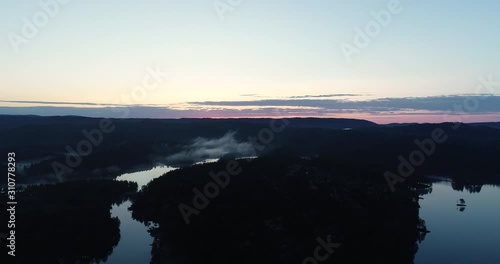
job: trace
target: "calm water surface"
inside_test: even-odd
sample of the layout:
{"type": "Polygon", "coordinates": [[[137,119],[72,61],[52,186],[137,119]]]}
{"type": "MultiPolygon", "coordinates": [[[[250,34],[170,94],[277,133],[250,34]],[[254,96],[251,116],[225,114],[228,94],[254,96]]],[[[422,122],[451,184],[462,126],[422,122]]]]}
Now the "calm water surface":
{"type": "MultiPolygon", "coordinates": [[[[111,212],[113,217],[118,217],[120,221],[120,233],[121,237],[118,245],[114,248],[113,252],[105,263],[111,264],[136,263],[149,263],[151,259],[151,246],[153,239],[149,234],[145,225],[133,219],[131,213],[128,209],[131,205],[131,201],[128,200],[118,205],[113,205],[111,212]]],[[[125,174],[118,177],[117,180],[124,180],[137,182],[139,189],[153,179],[158,177],[167,172],[174,170],[176,168],[165,166],[157,167],[150,170],[125,174]]]]}
{"type": "Polygon", "coordinates": [[[424,200],[420,200],[420,218],[424,219],[428,228],[431,232],[425,238],[419,246],[415,259],[415,264],[495,264],[500,263],[500,187],[496,186],[484,185],[478,193],[470,193],[466,190],[462,191],[453,190],[450,182],[439,182],[433,184],[433,192],[423,196],[424,200]],[[466,204],[462,212],[457,205],[458,199],[464,199],[466,204]]]}
{"type": "MultiPolygon", "coordinates": [[[[466,190],[462,191],[453,190],[450,182],[439,182],[433,184],[432,193],[423,196],[424,200],[420,200],[420,218],[425,220],[427,228],[431,231],[419,245],[419,249],[415,257],[415,264],[500,264],[500,186],[484,185],[479,192],[471,193],[466,190]],[[461,211],[457,204],[458,199],[465,199],[466,205],[461,211]]],[[[113,206],[111,212],[113,217],[118,217],[120,221],[121,240],[105,263],[111,264],[134,263],[149,263],[151,256],[151,246],[153,239],[149,234],[145,225],[133,219],[129,210],[131,203],[128,199],[121,204],[113,206]]],[[[153,179],[175,169],[174,167],[163,166],[139,172],[124,174],[116,179],[138,182],[139,189],[153,179]]]]}

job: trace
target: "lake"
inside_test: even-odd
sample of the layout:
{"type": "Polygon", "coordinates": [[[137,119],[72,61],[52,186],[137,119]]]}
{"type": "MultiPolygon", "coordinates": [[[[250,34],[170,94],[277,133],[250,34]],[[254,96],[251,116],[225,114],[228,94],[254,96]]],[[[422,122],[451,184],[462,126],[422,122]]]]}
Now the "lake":
{"type": "Polygon", "coordinates": [[[483,185],[480,192],[472,193],[466,190],[461,191],[453,190],[451,182],[438,182],[433,184],[432,193],[423,196],[424,200],[420,200],[420,218],[425,220],[427,228],[431,231],[420,244],[415,259],[415,264],[467,264],[471,263],[480,264],[489,264],[500,263],[500,252],[499,248],[500,242],[500,186],[483,185]],[[461,208],[457,206],[457,200],[465,199],[466,206],[461,208]]]}
{"type": "MultiPolygon", "coordinates": [[[[452,182],[441,181],[433,183],[432,192],[423,196],[424,200],[420,200],[420,216],[426,223],[427,228],[431,231],[419,245],[419,249],[415,257],[415,264],[444,264],[448,263],[458,264],[465,263],[485,264],[500,263],[500,251],[498,247],[500,240],[500,186],[484,185],[479,189],[474,189],[472,194],[465,188],[461,191],[452,189],[452,182]],[[464,198],[466,206],[462,207],[457,206],[457,201],[464,198]]],[[[149,263],[151,258],[151,246],[153,239],[149,234],[145,225],[133,219],[129,210],[131,203],[128,199],[121,204],[113,206],[111,210],[112,216],[120,218],[120,225],[121,239],[105,263],[111,264],[132,263],[149,263]]],[[[137,182],[140,188],[153,179],[175,169],[174,167],[162,166],[148,170],[121,175],[117,179],[137,182]]]]}

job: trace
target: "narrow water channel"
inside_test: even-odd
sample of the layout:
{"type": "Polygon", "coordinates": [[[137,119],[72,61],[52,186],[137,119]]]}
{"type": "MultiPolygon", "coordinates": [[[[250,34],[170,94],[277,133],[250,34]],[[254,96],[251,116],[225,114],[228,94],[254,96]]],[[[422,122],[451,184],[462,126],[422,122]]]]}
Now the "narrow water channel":
{"type": "MultiPolygon", "coordinates": [[[[118,244],[114,249],[113,252],[105,263],[110,264],[137,263],[149,263],[151,259],[151,246],[153,239],[148,232],[148,228],[144,224],[137,221],[132,218],[132,213],[128,209],[131,205],[131,201],[129,200],[117,205],[113,205],[111,211],[112,217],[118,217],[120,221],[120,240],[118,244]]],[[[167,166],[162,166],[160,167],[156,167],[149,170],[124,174],[118,177],[117,180],[124,180],[136,182],[138,183],[138,188],[140,189],[153,179],[175,169],[175,168],[167,166]]]]}

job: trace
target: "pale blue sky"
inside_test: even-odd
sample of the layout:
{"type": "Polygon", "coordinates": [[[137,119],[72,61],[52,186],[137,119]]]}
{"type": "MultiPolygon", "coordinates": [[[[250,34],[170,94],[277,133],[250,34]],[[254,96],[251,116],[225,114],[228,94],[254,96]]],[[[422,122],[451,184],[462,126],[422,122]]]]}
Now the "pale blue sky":
{"type": "MultiPolygon", "coordinates": [[[[141,83],[148,66],[157,65],[169,72],[169,79],[136,104],[158,104],[186,108],[185,102],[251,100],[241,94],[256,94],[262,98],[274,99],[289,96],[353,93],[359,93],[371,98],[453,95],[473,93],[478,83],[478,77],[493,74],[495,80],[500,80],[500,15],[500,1],[401,0],[402,12],[393,16],[390,24],[373,38],[370,44],[348,64],[340,48],[341,42],[353,43],[354,27],[364,28],[366,23],[373,20],[370,12],[386,9],[390,0],[351,0],[347,1],[319,0],[245,0],[220,20],[211,0],[153,0],[149,1],[127,0],[73,0],[61,7],[57,14],[28,42],[19,46],[19,52],[15,53],[9,41],[9,33],[21,34],[24,16],[30,20],[40,10],[39,0],[2,0],[0,4],[0,99],[10,101],[86,102],[108,104],[120,102],[119,98],[141,83]]],[[[0,102],[4,106],[15,106],[0,102]]]]}

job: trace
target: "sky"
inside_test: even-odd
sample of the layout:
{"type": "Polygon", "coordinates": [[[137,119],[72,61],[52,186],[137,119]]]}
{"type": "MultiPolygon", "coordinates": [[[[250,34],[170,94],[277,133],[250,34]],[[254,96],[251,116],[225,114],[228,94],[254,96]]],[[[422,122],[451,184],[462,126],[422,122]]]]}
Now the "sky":
{"type": "Polygon", "coordinates": [[[345,1],[323,0],[151,0],[147,1],[129,0],[2,0],[0,6],[0,114],[79,115],[98,117],[135,117],[158,118],[203,117],[260,117],[305,116],[362,118],[381,123],[398,122],[440,122],[452,119],[470,121],[500,121],[500,15],[500,2],[492,0],[475,1],[455,0],[353,0],[345,1]]]}

